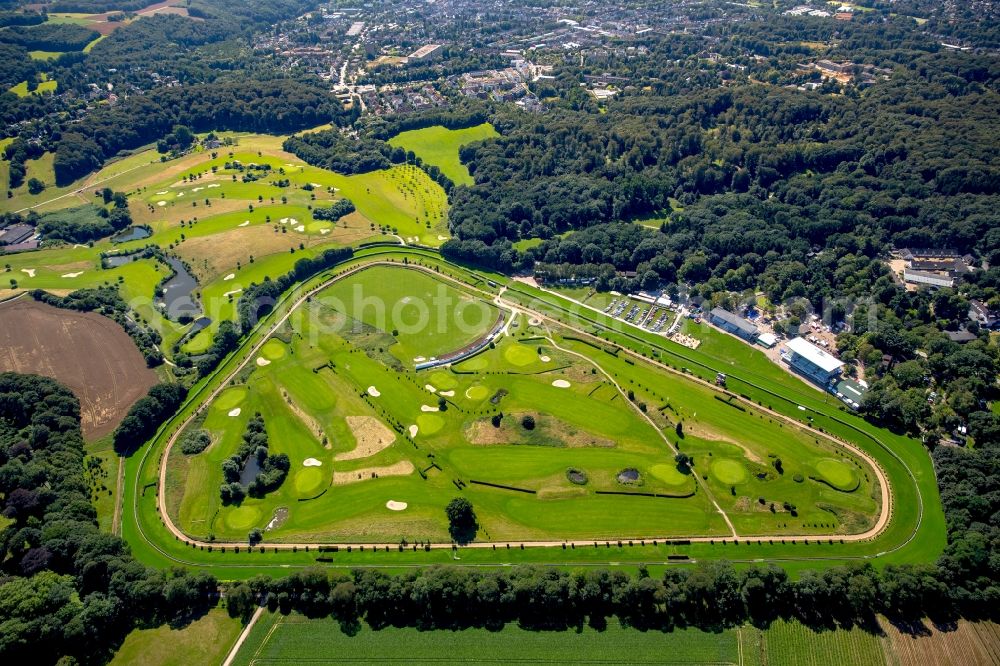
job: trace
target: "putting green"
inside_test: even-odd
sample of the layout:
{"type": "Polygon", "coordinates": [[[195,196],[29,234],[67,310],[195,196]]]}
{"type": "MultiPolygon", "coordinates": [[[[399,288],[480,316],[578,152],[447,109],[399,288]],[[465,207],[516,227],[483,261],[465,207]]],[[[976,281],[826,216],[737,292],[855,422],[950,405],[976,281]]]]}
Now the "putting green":
{"type": "Polygon", "coordinates": [[[654,465],[650,468],[650,473],[656,478],[669,485],[683,485],[689,477],[678,470],[675,464],[662,463],[654,465]]]}
{"type": "Polygon", "coordinates": [[[480,385],[475,385],[468,388],[465,393],[467,398],[474,401],[480,401],[486,398],[489,394],[489,390],[486,386],[480,385]]]}
{"type": "Polygon", "coordinates": [[[228,527],[239,530],[247,529],[255,525],[259,521],[261,513],[257,507],[249,506],[241,506],[232,510],[226,517],[225,521],[228,527]]]}
{"type": "Polygon", "coordinates": [[[859,483],[858,477],[854,470],[846,464],[840,461],[832,459],[822,459],[816,465],[816,469],[820,476],[832,486],[840,490],[850,492],[856,489],[859,483]]]}
{"type": "Polygon", "coordinates": [[[439,415],[432,413],[421,414],[417,418],[417,424],[419,428],[419,432],[426,435],[430,435],[436,433],[442,429],[444,425],[444,419],[439,415]]]}
{"type": "Polygon", "coordinates": [[[458,382],[456,378],[449,372],[441,370],[430,374],[429,383],[439,390],[452,390],[457,386],[458,382]]]}
{"type": "Polygon", "coordinates": [[[214,409],[221,411],[228,411],[240,405],[246,397],[248,392],[246,387],[240,386],[226,390],[217,398],[213,404],[214,409]]]}
{"type": "Polygon", "coordinates": [[[505,359],[513,365],[521,367],[529,365],[537,360],[537,355],[534,349],[524,345],[518,344],[513,344],[508,346],[504,352],[505,359]]]}
{"type": "Polygon", "coordinates": [[[284,344],[278,340],[274,339],[271,339],[262,347],[261,352],[266,359],[273,361],[283,358],[286,354],[286,349],[284,344]]]}
{"type": "Polygon", "coordinates": [[[308,467],[300,470],[295,474],[294,483],[297,493],[301,496],[312,496],[323,486],[324,475],[320,468],[316,467],[308,467]]]}
{"type": "Polygon", "coordinates": [[[465,361],[460,364],[460,368],[465,371],[477,371],[485,369],[488,365],[487,359],[482,355],[480,355],[465,361]]]}
{"type": "Polygon", "coordinates": [[[744,482],[748,479],[748,474],[744,466],[737,461],[728,459],[721,459],[713,462],[711,466],[711,471],[716,478],[723,483],[729,485],[733,485],[744,482]]]}
{"type": "Polygon", "coordinates": [[[323,230],[331,229],[332,226],[330,222],[324,221],[315,221],[306,225],[307,232],[312,233],[318,233],[323,230]]]}

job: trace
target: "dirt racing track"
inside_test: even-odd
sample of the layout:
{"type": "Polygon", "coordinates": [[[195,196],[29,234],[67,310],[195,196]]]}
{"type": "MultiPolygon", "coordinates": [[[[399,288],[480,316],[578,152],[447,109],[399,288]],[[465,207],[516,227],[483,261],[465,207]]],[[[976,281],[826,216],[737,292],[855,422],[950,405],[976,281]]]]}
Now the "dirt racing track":
{"type": "Polygon", "coordinates": [[[99,439],[113,431],[132,405],[157,382],[156,374],[151,370],[127,333],[114,321],[101,315],[60,309],[22,297],[0,305],[0,370],[28,374],[37,374],[53,378],[70,388],[80,401],[83,434],[87,440],[99,439]]]}

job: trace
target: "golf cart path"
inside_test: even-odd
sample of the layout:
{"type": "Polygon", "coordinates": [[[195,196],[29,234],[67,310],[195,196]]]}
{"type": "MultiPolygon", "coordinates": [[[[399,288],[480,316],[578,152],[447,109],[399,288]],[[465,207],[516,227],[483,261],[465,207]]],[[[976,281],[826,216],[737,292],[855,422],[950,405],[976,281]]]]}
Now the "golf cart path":
{"type": "MultiPolygon", "coordinates": [[[[571,331],[575,334],[602,344],[608,343],[585,331],[519,304],[505,301],[501,296],[472,286],[455,278],[416,264],[403,264],[382,259],[359,264],[331,277],[298,297],[277,320],[264,331],[258,341],[249,347],[244,358],[172,433],[160,458],[157,491],[157,508],[164,525],[172,535],[185,544],[197,547],[247,546],[245,542],[207,542],[194,539],[175,526],[166,506],[166,492],[167,462],[172,448],[182,433],[254,358],[270,338],[306,300],[337,282],[376,265],[424,271],[437,279],[449,281],[492,298],[498,304],[571,331]]],[[[884,471],[874,458],[853,444],[840,440],[784,415],[734,395],[732,399],[804,430],[816,437],[845,448],[865,461],[870,467],[878,480],[881,492],[881,512],[875,524],[865,532],[852,534],[767,535],[736,537],[736,533],[724,512],[720,510],[733,532],[733,537],[718,535],[623,536],[612,539],[564,539],[533,541],[505,541],[475,542],[462,546],[466,548],[523,547],[591,546],[601,541],[684,541],[711,543],[729,538],[741,538],[748,541],[762,541],[775,538],[787,541],[810,541],[838,540],[842,542],[858,542],[874,538],[886,528],[892,515],[892,494],[884,471]]],[[[294,550],[327,545],[356,548],[398,548],[399,541],[390,543],[306,542],[269,542],[266,547],[279,550],[294,550]]],[[[680,371],[624,347],[620,347],[625,354],[718,392],[718,388],[710,382],[680,371]]],[[[431,549],[453,548],[454,544],[450,542],[429,543],[431,549]]],[[[133,511],[137,511],[138,493],[133,495],[133,511]]],[[[147,446],[146,455],[153,449],[147,446]]]]}

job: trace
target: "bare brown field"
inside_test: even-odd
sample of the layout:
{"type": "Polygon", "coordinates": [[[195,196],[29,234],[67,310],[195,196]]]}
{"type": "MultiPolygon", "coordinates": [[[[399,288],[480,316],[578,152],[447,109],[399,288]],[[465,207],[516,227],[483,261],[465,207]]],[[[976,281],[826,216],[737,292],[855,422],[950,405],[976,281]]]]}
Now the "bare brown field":
{"type": "Polygon", "coordinates": [[[94,313],[83,313],[57,308],[23,298],[0,305],[0,370],[52,377],[70,388],[80,401],[83,433],[88,440],[97,439],[111,432],[119,423],[133,403],[158,381],[155,372],[147,367],[143,357],[125,331],[115,321],[94,313]]]}
{"type": "Polygon", "coordinates": [[[962,619],[953,627],[943,631],[927,622],[913,634],[902,631],[882,618],[881,623],[887,635],[886,639],[889,646],[890,663],[900,666],[923,666],[931,664],[938,666],[1000,666],[1000,624],[988,622],[973,623],[962,619]]]}

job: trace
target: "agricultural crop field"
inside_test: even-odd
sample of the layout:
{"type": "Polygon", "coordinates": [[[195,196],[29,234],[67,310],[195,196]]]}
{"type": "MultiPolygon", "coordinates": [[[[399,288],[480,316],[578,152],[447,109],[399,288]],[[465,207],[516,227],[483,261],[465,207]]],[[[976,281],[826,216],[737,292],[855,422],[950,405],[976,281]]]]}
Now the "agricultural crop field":
{"type": "Polygon", "coordinates": [[[752,629],[724,630],[717,633],[680,629],[667,633],[653,631],[643,632],[623,627],[616,622],[601,631],[586,627],[578,631],[530,631],[508,624],[501,630],[471,629],[449,632],[445,637],[439,632],[424,632],[411,628],[389,628],[374,630],[365,625],[352,635],[346,633],[330,618],[311,620],[296,614],[286,616],[272,612],[262,618],[254,627],[233,663],[237,666],[296,664],[322,654],[324,663],[378,663],[397,662],[441,664],[480,663],[518,663],[663,664],[667,659],[670,664],[758,664],[757,655],[740,644],[753,638],[739,634],[756,632],[752,629]]]}
{"type": "Polygon", "coordinates": [[[599,630],[591,627],[562,631],[528,631],[511,624],[498,631],[475,628],[450,632],[443,641],[441,633],[391,627],[377,630],[365,625],[348,634],[331,618],[309,619],[297,614],[266,613],[254,626],[233,662],[236,666],[295,664],[321,654],[327,663],[348,663],[405,661],[437,664],[481,662],[515,663],[524,659],[533,663],[653,663],[757,666],[769,664],[804,666],[831,664],[916,666],[920,664],[993,664],[1000,639],[997,624],[961,622],[953,629],[904,634],[883,619],[873,631],[858,627],[816,631],[795,622],[777,622],[765,628],[745,626],[712,632],[690,629],[638,631],[613,622],[599,630]]]}
{"type": "Polygon", "coordinates": [[[614,350],[511,310],[498,337],[478,354],[449,367],[415,370],[424,361],[471,344],[500,320],[497,308],[467,287],[417,267],[379,265],[354,272],[312,296],[187,428],[206,432],[213,444],[193,456],[171,448],[167,473],[168,509],[183,532],[199,540],[239,541],[253,528],[264,530],[268,542],[351,542],[448,541],[444,505],[459,492],[473,501],[484,541],[805,535],[849,535],[875,528],[883,504],[876,472],[868,460],[840,444],[683,377],[620,356],[614,350]],[[287,481],[273,493],[224,506],[219,497],[223,463],[238,449],[249,418],[262,414],[274,452],[287,454],[292,464],[287,481]],[[691,466],[675,461],[677,451],[691,457],[691,466]]]}
{"type": "Polygon", "coordinates": [[[0,370],[53,377],[71,389],[80,401],[83,433],[87,439],[93,440],[110,433],[135,401],[144,395],[149,387],[156,383],[156,374],[146,366],[145,360],[123,329],[112,320],[97,314],[64,310],[23,298],[0,305],[0,370]]]}
{"type": "Polygon", "coordinates": [[[459,159],[459,149],[464,145],[500,136],[491,124],[484,123],[477,126],[456,130],[435,126],[402,132],[389,140],[389,144],[411,151],[426,164],[435,166],[456,185],[472,185],[474,181],[467,168],[459,159]]]}

